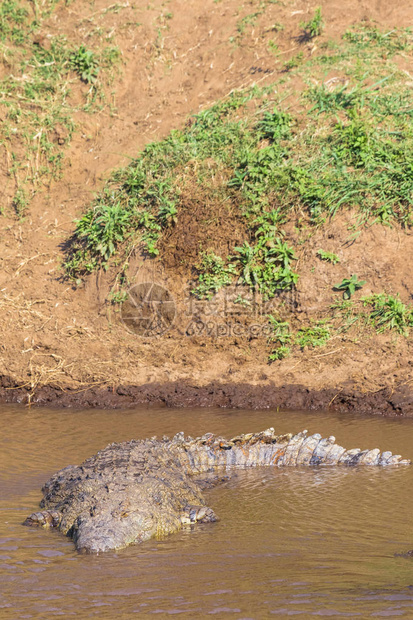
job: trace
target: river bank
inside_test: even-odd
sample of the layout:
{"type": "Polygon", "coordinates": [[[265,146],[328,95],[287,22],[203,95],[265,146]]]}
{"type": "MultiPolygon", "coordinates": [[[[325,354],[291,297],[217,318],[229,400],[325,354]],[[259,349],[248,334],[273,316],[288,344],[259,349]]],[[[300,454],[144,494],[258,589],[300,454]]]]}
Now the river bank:
{"type": "Polygon", "coordinates": [[[294,385],[278,387],[270,383],[260,385],[242,384],[224,384],[217,382],[202,386],[196,386],[188,382],[178,382],[166,384],[153,383],[140,386],[127,386],[119,385],[102,388],[97,387],[80,390],[50,386],[44,386],[37,390],[35,396],[31,395],[29,389],[16,386],[2,377],[0,391],[0,401],[4,403],[14,403],[67,408],[103,408],[108,409],[157,407],[178,408],[208,408],[290,410],[295,410],[347,412],[389,417],[413,417],[413,394],[409,385],[399,385],[391,389],[385,388],[369,392],[363,392],[350,386],[313,391],[302,385],[294,385]]]}
{"type": "Polygon", "coordinates": [[[108,0],[70,3],[46,2],[35,16],[32,3],[23,1],[2,15],[9,50],[0,71],[5,100],[0,174],[2,193],[0,240],[0,399],[5,402],[110,408],[155,405],[330,409],[410,416],[413,347],[409,333],[413,325],[413,283],[410,258],[413,254],[411,166],[411,63],[413,43],[407,24],[412,8],[407,0],[390,7],[374,2],[321,3],[320,12],[303,1],[277,3],[197,2],[155,2],[150,6],[114,5],[108,0]],[[130,291],[149,282],[164,290],[166,330],[148,329],[130,309],[143,299],[130,291]],[[152,177],[158,164],[166,176],[152,177]]]}

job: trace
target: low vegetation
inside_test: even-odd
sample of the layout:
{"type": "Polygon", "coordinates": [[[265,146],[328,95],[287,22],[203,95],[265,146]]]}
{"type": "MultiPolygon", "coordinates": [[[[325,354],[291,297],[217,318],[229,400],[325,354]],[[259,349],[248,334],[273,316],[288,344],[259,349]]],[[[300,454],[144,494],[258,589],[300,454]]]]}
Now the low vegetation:
{"type": "Polygon", "coordinates": [[[41,187],[48,187],[53,180],[61,176],[65,149],[70,143],[75,127],[75,114],[81,109],[90,112],[106,106],[106,85],[110,81],[114,67],[119,61],[119,51],[112,41],[101,42],[97,37],[89,37],[90,45],[97,41],[96,51],[79,44],[62,35],[44,36],[40,33],[43,22],[49,18],[58,4],[59,0],[45,0],[39,4],[20,0],[3,0],[0,4],[0,45],[6,73],[0,80],[0,103],[4,111],[0,133],[0,145],[5,152],[8,165],[8,173],[14,188],[13,206],[18,216],[25,216],[33,194],[41,187]],[[72,91],[82,91],[80,103],[73,103],[72,91]]]}
{"type": "MultiPolygon", "coordinates": [[[[188,187],[195,187],[200,194],[208,197],[212,221],[218,208],[226,204],[242,228],[242,243],[234,242],[229,251],[224,245],[199,239],[198,260],[192,264],[197,280],[191,291],[198,298],[210,299],[222,288],[238,282],[268,300],[295,287],[299,281],[296,244],[301,230],[320,227],[344,209],[359,212],[353,232],[355,238],[362,227],[374,224],[411,226],[413,209],[413,137],[411,89],[406,73],[397,67],[396,54],[411,58],[413,35],[409,29],[384,32],[363,24],[345,33],[339,44],[324,40],[314,55],[304,58],[304,49],[280,68],[279,79],[272,84],[235,92],[193,117],[182,129],[172,131],[165,139],[149,144],[126,168],[116,170],[87,212],[78,220],[65,265],[67,275],[76,280],[100,268],[111,269],[126,282],[129,258],[137,249],[158,260],[163,260],[163,240],[179,227],[186,205],[188,187]],[[292,90],[290,76],[298,75],[306,86],[299,92],[292,90]],[[333,68],[337,77],[325,79],[333,68]],[[292,221],[297,235],[291,232],[292,221]]],[[[412,312],[398,298],[382,293],[354,301],[353,297],[367,283],[353,273],[339,283],[332,277],[330,288],[342,292],[343,300],[334,302],[331,314],[308,326],[293,329],[288,322],[271,317],[271,362],[288,356],[292,348],[309,349],[325,345],[336,334],[344,334],[362,321],[380,332],[389,329],[405,335],[412,323],[412,312]]],[[[72,70],[93,87],[100,74],[98,60],[84,49],[69,57],[72,70]]],[[[317,9],[312,19],[301,26],[307,41],[322,35],[324,26],[321,9],[317,9]]],[[[316,256],[333,267],[341,261],[335,252],[318,249],[316,256]]],[[[239,36],[257,16],[239,22],[239,36]]]]}

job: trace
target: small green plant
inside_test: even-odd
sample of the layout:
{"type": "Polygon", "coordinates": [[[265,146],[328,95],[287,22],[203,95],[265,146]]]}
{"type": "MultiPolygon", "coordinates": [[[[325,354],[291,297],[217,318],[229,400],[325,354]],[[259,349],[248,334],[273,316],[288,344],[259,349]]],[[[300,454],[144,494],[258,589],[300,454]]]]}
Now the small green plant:
{"type": "Polygon", "coordinates": [[[280,360],[290,356],[291,350],[291,348],[286,346],[281,346],[276,349],[275,349],[269,354],[268,359],[271,362],[280,360]]]}
{"type": "Polygon", "coordinates": [[[273,113],[265,112],[262,118],[257,125],[257,128],[263,138],[273,141],[276,141],[288,137],[291,132],[290,128],[292,121],[292,117],[287,113],[274,108],[273,113]]]}
{"type": "Polygon", "coordinates": [[[285,62],[283,66],[283,71],[288,72],[298,67],[302,64],[304,57],[303,52],[300,52],[285,62]]]}
{"type": "Polygon", "coordinates": [[[327,88],[323,83],[320,87],[319,85],[310,87],[305,96],[311,101],[315,103],[310,112],[316,109],[318,113],[325,113],[352,108],[361,98],[362,93],[360,88],[356,87],[349,89],[347,85],[342,86],[332,89],[327,88]]]}
{"type": "Polygon", "coordinates": [[[29,198],[27,192],[23,187],[19,187],[16,191],[13,200],[13,206],[16,212],[19,217],[23,217],[27,211],[29,204],[29,198]]]}
{"type": "Polygon", "coordinates": [[[270,362],[283,359],[289,356],[291,351],[290,343],[292,343],[293,337],[290,331],[290,326],[288,322],[284,321],[280,321],[272,315],[268,315],[269,323],[272,329],[272,333],[268,336],[268,341],[272,344],[276,342],[279,346],[271,351],[268,358],[270,362]]]}
{"type": "Polygon", "coordinates": [[[232,282],[236,272],[233,265],[225,263],[224,259],[211,252],[206,252],[202,255],[200,263],[195,266],[198,271],[198,284],[191,292],[199,298],[211,299],[216,292],[220,290],[224,286],[228,285],[232,282]]]}
{"type": "Polygon", "coordinates": [[[177,218],[178,210],[177,212],[176,202],[168,200],[164,200],[163,204],[162,204],[158,214],[158,218],[162,225],[165,226],[175,225],[177,222],[177,218]]]}
{"type": "Polygon", "coordinates": [[[408,329],[413,326],[413,308],[405,306],[398,296],[393,296],[382,293],[369,296],[362,299],[364,305],[372,305],[373,308],[369,314],[369,318],[379,333],[388,330],[395,330],[404,335],[408,335],[408,329]]]}
{"type": "Polygon", "coordinates": [[[276,22],[271,26],[270,30],[274,32],[280,32],[284,30],[285,29],[284,25],[280,22],[276,22]]]}
{"type": "Polygon", "coordinates": [[[260,246],[252,246],[246,241],[242,246],[234,247],[234,251],[238,254],[233,256],[234,263],[241,267],[240,282],[248,285],[254,287],[260,282],[260,263],[259,256],[260,246]]]}
{"type": "Polygon", "coordinates": [[[99,256],[102,263],[105,266],[108,260],[115,252],[117,245],[125,240],[128,235],[131,216],[130,212],[124,210],[118,202],[113,205],[108,205],[104,204],[98,205],[92,210],[86,213],[81,219],[76,221],[76,233],[80,239],[87,239],[88,246],[93,252],[99,256]]]}
{"type": "Polygon", "coordinates": [[[317,252],[317,254],[320,258],[321,260],[332,263],[332,264],[336,264],[340,262],[340,259],[336,254],[320,249],[317,252]]]}
{"type": "Polygon", "coordinates": [[[296,336],[296,343],[303,349],[306,347],[313,347],[324,346],[331,336],[331,331],[330,333],[331,326],[324,321],[320,321],[308,327],[299,329],[296,336]]]}
{"type": "Polygon", "coordinates": [[[343,299],[349,300],[354,293],[358,290],[362,288],[367,281],[359,281],[357,275],[353,274],[350,278],[343,279],[341,283],[335,285],[333,288],[338,291],[343,291],[343,299]]]}
{"type": "Polygon", "coordinates": [[[355,112],[349,112],[350,122],[346,124],[340,121],[336,125],[334,131],[334,136],[336,140],[336,149],[337,156],[347,161],[356,167],[366,167],[374,154],[374,150],[371,144],[370,131],[364,119],[360,118],[355,112]]]}
{"type": "Polygon", "coordinates": [[[253,221],[253,225],[256,227],[255,234],[256,237],[261,237],[263,244],[270,242],[274,239],[276,235],[282,235],[281,225],[286,222],[286,217],[285,213],[282,213],[280,208],[278,208],[262,214],[253,221]]]}
{"type": "Polygon", "coordinates": [[[270,263],[274,262],[280,264],[282,268],[287,269],[292,261],[297,259],[297,258],[292,247],[288,246],[288,244],[277,237],[274,242],[272,246],[268,250],[265,255],[265,261],[270,263]]]}
{"type": "Polygon", "coordinates": [[[91,84],[95,84],[100,70],[99,65],[94,53],[91,50],[87,50],[83,43],[70,57],[70,61],[73,68],[84,82],[91,84]]]}
{"type": "Polygon", "coordinates": [[[128,298],[128,293],[125,291],[118,291],[116,292],[110,292],[108,296],[108,300],[114,305],[116,304],[120,305],[124,303],[128,298]]]}
{"type": "Polygon", "coordinates": [[[324,28],[324,22],[322,16],[321,7],[318,7],[315,11],[314,15],[310,21],[306,22],[301,22],[300,25],[304,32],[304,37],[307,39],[312,39],[318,36],[320,36],[324,28]]]}

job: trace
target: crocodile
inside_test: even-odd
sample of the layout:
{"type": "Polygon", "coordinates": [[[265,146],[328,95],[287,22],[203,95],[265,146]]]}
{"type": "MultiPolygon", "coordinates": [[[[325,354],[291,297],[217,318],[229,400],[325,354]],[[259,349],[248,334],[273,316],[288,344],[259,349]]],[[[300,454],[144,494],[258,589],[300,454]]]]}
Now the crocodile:
{"type": "Polygon", "coordinates": [[[377,466],[408,465],[410,461],[389,452],[380,453],[379,449],[367,450],[353,449],[347,450],[335,443],[335,437],[322,438],[319,434],[308,435],[307,430],[296,434],[277,435],[272,427],[262,432],[239,435],[228,440],[210,433],[194,439],[179,432],[171,441],[168,437],[112,443],[79,466],[68,466],[54,474],[42,489],[44,496],[40,504],[42,510],[27,517],[23,525],[56,528],[73,539],[76,547],[80,552],[95,553],[118,549],[154,538],[160,538],[177,531],[185,526],[216,521],[218,516],[206,505],[202,491],[209,484],[219,480],[219,472],[259,466],[377,466]]]}

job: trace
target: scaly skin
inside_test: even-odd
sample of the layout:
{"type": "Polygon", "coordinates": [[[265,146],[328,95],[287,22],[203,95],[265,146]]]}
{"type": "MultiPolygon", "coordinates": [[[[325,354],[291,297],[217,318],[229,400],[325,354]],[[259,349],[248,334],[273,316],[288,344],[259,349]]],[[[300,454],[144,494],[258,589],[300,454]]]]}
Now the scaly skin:
{"type": "Polygon", "coordinates": [[[53,475],[43,488],[44,497],[41,503],[43,510],[28,517],[23,525],[58,528],[73,539],[79,551],[98,552],[122,548],[130,544],[142,542],[153,537],[158,538],[176,532],[184,525],[217,520],[215,513],[206,506],[200,487],[192,477],[219,471],[259,466],[365,465],[372,466],[405,465],[411,462],[388,452],[381,453],[377,450],[346,450],[336,444],[334,436],[323,440],[318,434],[307,437],[307,430],[297,434],[277,435],[272,428],[260,433],[236,436],[229,441],[211,434],[194,439],[179,433],[173,439],[132,441],[109,445],[79,466],[69,466],[53,475]]]}

